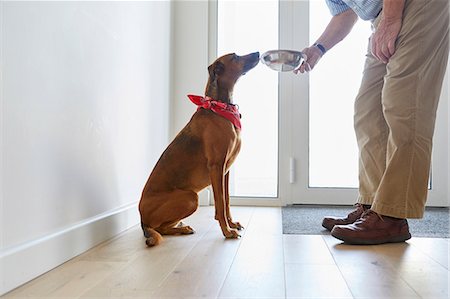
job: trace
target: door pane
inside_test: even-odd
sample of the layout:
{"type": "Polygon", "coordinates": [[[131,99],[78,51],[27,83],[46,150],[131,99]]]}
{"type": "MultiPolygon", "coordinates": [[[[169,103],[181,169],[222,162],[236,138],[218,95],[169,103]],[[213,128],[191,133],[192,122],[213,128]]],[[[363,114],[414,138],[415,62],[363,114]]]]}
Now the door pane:
{"type": "MultiPolygon", "coordinates": [[[[262,66],[258,66],[239,80],[234,91],[234,103],[239,105],[239,109],[242,115],[242,129],[241,133],[242,143],[241,151],[233,166],[230,176],[230,195],[241,197],[247,196],[258,197],[277,197],[278,188],[278,74],[262,66]]],[[[240,55],[258,51],[262,52],[278,48],[278,1],[232,1],[218,0],[218,56],[233,52],[240,55]]]]}
{"type": "MultiPolygon", "coordinates": [[[[353,105],[361,80],[367,45],[371,32],[370,22],[366,22],[359,20],[348,37],[324,56],[320,62],[310,74],[310,125],[309,140],[310,144],[309,157],[309,187],[319,187],[358,188],[358,151],[353,126],[353,105]]],[[[327,7],[323,1],[310,1],[310,42],[315,41],[329,22],[331,15],[327,7]]]]}

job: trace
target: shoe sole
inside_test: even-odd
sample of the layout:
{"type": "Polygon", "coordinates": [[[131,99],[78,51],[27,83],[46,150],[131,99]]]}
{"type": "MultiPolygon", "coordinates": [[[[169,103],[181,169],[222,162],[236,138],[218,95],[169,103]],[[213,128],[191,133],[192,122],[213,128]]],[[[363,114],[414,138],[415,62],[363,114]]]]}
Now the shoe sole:
{"type": "Polygon", "coordinates": [[[329,231],[331,232],[334,226],[333,224],[331,227],[331,228],[325,224],[323,223],[322,222],[322,227],[323,227],[329,231]]]}
{"type": "Polygon", "coordinates": [[[382,239],[376,240],[372,240],[353,238],[345,238],[338,236],[337,236],[332,233],[331,235],[336,238],[342,241],[346,244],[353,245],[376,245],[388,243],[399,243],[404,242],[410,239],[411,239],[411,234],[408,233],[407,235],[398,236],[382,239]]]}

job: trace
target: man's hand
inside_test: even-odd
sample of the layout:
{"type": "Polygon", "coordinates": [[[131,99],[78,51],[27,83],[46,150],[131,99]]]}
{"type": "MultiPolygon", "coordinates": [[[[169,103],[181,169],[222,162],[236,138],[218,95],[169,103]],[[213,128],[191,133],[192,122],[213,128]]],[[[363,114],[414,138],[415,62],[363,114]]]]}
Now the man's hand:
{"type": "Polygon", "coordinates": [[[302,52],[304,55],[304,60],[302,64],[296,69],[294,71],[295,74],[308,72],[311,71],[318,62],[322,56],[322,51],[321,53],[320,49],[315,46],[311,46],[302,50],[302,52]]]}
{"type": "Polygon", "coordinates": [[[375,32],[371,38],[372,47],[371,48],[372,54],[379,60],[384,63],[387,63],[396,50],[396,41],[400,32],[402,24],[402,18],[405,0],[383,0],[383,9],[381,13],[381,19],[375,32]]]}
{"type": "Polygon", "coordinates": [[[374,34],[372,35],[371,40],[372,45],[371,50],[373,55],[379,60],[384,63],[388,63],[389,59],[395,52],[396,48],[395,44],[402,25],[402,19],[400,18],[389,19],[383,16],[374,34]]]}

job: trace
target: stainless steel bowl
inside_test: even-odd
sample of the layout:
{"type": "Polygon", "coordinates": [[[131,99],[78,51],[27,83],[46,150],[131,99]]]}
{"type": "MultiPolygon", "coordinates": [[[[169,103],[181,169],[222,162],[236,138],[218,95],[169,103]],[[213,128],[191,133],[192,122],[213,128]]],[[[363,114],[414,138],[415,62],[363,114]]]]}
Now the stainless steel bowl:
{"type": "Polygon", "coordinates": [[[302,52],[290,50],[273,50],[265,52],[261,55],[260,59],[262,63],[266,65],[270,68],[276,71],[281,72],[292,71],[299,67],[303,60],[303,56],[302,52]]]}

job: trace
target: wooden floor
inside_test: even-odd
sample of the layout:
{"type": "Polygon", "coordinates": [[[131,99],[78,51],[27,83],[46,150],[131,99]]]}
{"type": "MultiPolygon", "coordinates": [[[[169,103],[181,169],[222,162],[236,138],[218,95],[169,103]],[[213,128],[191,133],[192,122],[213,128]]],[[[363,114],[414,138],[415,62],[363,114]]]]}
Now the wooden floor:
{"type": "Polygon", "coordinates": [[[329,235],[282,235],[281,208],[232,207],[234,219],[246,227],[239,240],[227,240],[223,238],[211,207],[202,207],[192,216],[184,221],[196,230],[195,235],[167,237],[161,245],[153,248],[146,248],[140,228],[135,227],[108,241],[4,296],[8,298],[251,298],[449,298],[449,239],[413,238],[406,243],[371,246],[345,246],[329,235]]]}

